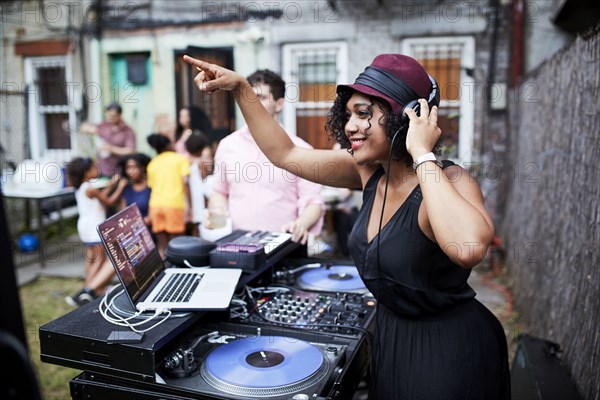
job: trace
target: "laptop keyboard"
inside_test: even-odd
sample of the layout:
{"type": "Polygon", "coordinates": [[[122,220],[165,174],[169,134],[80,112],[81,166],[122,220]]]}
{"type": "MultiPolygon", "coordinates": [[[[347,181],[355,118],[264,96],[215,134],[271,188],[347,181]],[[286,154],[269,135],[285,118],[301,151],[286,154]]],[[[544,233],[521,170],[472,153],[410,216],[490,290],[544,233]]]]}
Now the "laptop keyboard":
{"type": "Polygon", "coordinates": [[[154,297],[153,302],[185,302],[189,301],[198,285],[203,277],[203,273],[185,274],[177,274],[177,273],[170,276],[167,282],[156,296],[154,297]]]}

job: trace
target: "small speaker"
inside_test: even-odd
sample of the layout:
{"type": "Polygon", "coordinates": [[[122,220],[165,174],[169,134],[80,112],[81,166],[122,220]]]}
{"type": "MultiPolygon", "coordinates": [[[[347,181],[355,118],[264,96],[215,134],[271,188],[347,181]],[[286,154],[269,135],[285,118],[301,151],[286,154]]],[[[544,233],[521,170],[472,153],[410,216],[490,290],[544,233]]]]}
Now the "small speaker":
{"type": "Polygon", "coordinates": [[[570,373],[557,354],[561,352],[560,346],[553,342],[523,334],[519,334],[518,345],[511,371],[511,386],[512,400],[560,400],[571,399],[575,400],[582,399],[570,377],[570,373]]]}

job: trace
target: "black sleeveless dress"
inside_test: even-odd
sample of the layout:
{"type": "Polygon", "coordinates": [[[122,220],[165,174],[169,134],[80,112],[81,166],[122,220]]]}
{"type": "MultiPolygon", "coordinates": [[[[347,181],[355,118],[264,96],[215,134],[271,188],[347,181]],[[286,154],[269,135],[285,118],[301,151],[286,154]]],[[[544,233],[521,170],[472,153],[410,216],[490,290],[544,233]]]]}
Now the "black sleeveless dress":
{"type": "MultiPolygon", "coordinates": [[[[367,240],[367,226],[376,191],[377,182],[384,174],[382,167],[369,179],[363,194],[363,205],[350,236],[350,251],[364,283],[378,301],[375,338],[373,345],[373,364],[369,399],[386,400],[400,399],[407,400],[466,400],[510,399],[510,380],[506,338],[501,324],[489,310],[475,299],[475,291],[466,283],[471,271],[452,263],[437,245],[424,235],[418,224],[418,213],[422,198],[420,187],[416,187],[377,236],[369,244],[367,240]],[[379,239],[379,264],[377,253],[379,239]]],[[[453,164],[446,161],[444,167],[453,164]]]]}

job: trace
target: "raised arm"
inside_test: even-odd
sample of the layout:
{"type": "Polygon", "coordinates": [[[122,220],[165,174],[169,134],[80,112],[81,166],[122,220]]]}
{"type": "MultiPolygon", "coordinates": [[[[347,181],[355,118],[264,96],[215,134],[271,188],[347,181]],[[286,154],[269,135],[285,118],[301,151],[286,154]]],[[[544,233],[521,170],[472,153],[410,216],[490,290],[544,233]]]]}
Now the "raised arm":
{"type": "MultiPolygon", "coordinates": [[[[426,235],[433,236],[443,251],[456,263],[465,268],[473,268],[482,260],[494,234],[493,222],[484,205],[484,200],[478,184],[465,170],[457,166],[449,167],[443,170],[434,163],[427,162],[418,165],[416,171],[423,196],[425,208],[420,210],[419,222],[426,221],[422,227],[426,235]]],[[[426,101],[421,100],[421,115],[417,116],[413,109],[406,110],[410,120],[410,126],[406,141],[407,148],[413,159],[431,151],[438,139],[441,131],[437,126],[438,111],[436,106],[430,111],[426,101]]]]}
{"type": "Polygon", "coordinates": [[[93,187],[88,187],[86,191],[86,195],[90,198],[97,198],[105,207],[112,206],[117,203],[120,199],[122,193],[127,184],[127,180],[115,174],[111,180],[108,186],[100,189],[93,187]]]}
{"type": "Polygon", "coordinates": [[[271,117],[259,100],[252,87],[244,77],[228,69],[186,56],[184,60],[194,66],[200,71],[194,79],[196,84],[201,92],[214,93],[220,90],[232,91],[252,135],[260,148],[273,164],[307,180],[331,186],[360,188],[361,182],[359,173],[352,157],[345,150],[323,150],[307,149],[295,146],[278,122],[271,117]]]}

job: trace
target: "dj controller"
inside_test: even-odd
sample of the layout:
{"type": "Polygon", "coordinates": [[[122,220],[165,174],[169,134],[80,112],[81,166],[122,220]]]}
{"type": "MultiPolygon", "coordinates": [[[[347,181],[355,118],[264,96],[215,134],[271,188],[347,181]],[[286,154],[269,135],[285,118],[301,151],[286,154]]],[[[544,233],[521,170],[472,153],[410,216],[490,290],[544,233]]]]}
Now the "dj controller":
{"type": "Polygon", "coordinates": [[[370,338],[376,303],[360,279],[354,266],[313,263],[275,276],[275,282],[263,288],[251,288],[255,296],[245,298],[250,304],[249,315],[230,317],[228,322],[219,321],[213,324],[203,324],[202,328],[191,332],[179,347],[165,357],[160,373],[168,385],[221,398],[234,399],[247,399],[266,398],[274,400],[323,399],[342,399],[344,390],[352,392],[369,362],[370,338]],[[298,286],[312,289],[306,291],[298,286]]]}
{"type": "MultiPolygon", "coordinates": [[[[309,260],[303,264],[284,262],[265,272],[270,278],[249,282],[237,291],[229,312],[211,313],[189,323],[181,324],[178,333],[167,338],[158,335],[146,349],[136,349],[136,345],[88,346],[84,351],[89,359],[64,363],[66,348],[62,350],[61,364],[85,371],[70,381],[72,399],[209,399],[330,400],[351,399],[359,382],[366,377],[369,366],[376,302],[359,277],[355,266],[343,263],[323,263],[309,260]],[[128,357],[118,358],[123,364],[112,363],[120,351],[127,351],[128,357]],[[96,354],[96,362],[89,361],[90,349],[96,354]],[[137,360],[133,350],[142,350],[137,360]],[[146,371],[154,371],[153,377],[146,371]]],[[[67,358],[76,359],[72,349],[67,358]]],[[[55,355],[51,358],[55,362],[60,358],[55,355]]],[[[60,336],[54,332],[54,339],[60,336]]]]}

